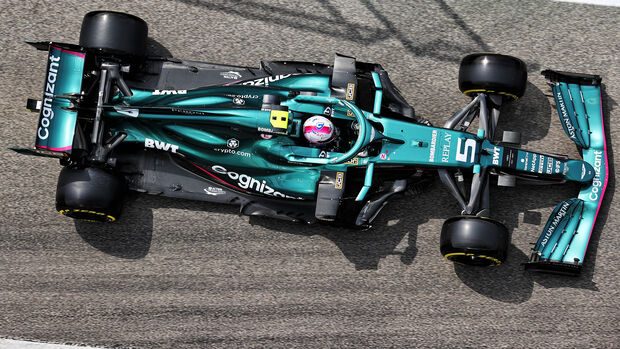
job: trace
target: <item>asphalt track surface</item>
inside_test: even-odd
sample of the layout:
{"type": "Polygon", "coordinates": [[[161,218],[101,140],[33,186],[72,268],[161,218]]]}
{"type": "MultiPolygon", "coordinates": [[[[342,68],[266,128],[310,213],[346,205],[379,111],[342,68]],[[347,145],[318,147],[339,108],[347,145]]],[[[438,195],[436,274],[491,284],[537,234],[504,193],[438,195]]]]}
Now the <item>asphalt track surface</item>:
{"type": "Polygon", "coordinates": [[[620,95],[620,8],[545,1],[518,2],[514,1],[294,1],[229,3],[218,1],[10,1],[0,1],[0,164],[0,337],[66,343],[143,348],[242,347],[618,347],[620,330],[618,208],[613,199],[616,194],[614,152],[620,145],[617,118],[620,95]],[[480,269],[455,266],[441,259],[438,236],[443,220],[458,213],[457,204],[439,184],[419,196],[399,198],[388,205],[371,230],[363,232],[237,216],[237,207],[140,195],[132,197],[121,220],[114,224],[75,223],[54,211],[54,193],[59,166],[56,160],[22,156],[5,149],[9,146],[32,146],[37,116],[24,110],[26,97],[39,98],[45,70],[45,55],[21,43],[25,39],[77,42],[82,15],[94,9],[113,9],[137,14],[149,22],[152,48],[178,57],[256,67],[261,59],[331,62],[335,52],[382,64],[417,112],[439,124],[468,101],[457,89],[458,62],[463,55],[477,51],[492,51],[521,57],[530,67],[527,94],[503,112],[500,128],[523,131],[524,148],[579,156],[561,128],[540,70],[547,68],[599,74],[603,77],[610,176],[604,203],[590,245],[582,276],[575,278],[524,273],[521,268],[554,205],[578,192],[577,186],[493,188],[494,217],[506,223],[513,236],[507,263],[496,269],[480,269]]]}

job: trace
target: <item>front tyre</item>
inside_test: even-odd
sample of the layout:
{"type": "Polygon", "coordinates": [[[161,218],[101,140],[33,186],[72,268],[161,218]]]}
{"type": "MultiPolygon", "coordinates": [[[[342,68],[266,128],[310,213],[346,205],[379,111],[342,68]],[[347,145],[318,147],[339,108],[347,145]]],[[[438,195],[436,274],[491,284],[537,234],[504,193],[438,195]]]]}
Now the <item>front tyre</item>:
{"type": "Polygon", "coordinates": [[[440,239],[440,249],[443,256],[447,259],[454,262],[462,264],[478,266],[496,266],[501,264],[505,260],[509,243],[509,236],[507,228],[501,223],[492,219],[473,216],[456,216],[445,221],[442,228],[440,239]]]}
{"type": "Polygon", "coordinates": [[[89,167],[81,169],[65,167],[61,170],[58,181],[56,196],[56,209],[62,214],[75,219],[91,221],[106,222],[115,221],[120,215],[122,208],[123,199],[126,191],[126,185],[122,179],[114,174],[99,168],[89,167]]]}
{"type": "Polygon", "coordinates": [[[459,72],[459,88],[465,95],[474,96],[478,93],[496,94],[517,99],[523,96],[527,83],[527,71],[526,64],[521,60],[515,57],[500,54],[482,53],[475,53],[464,57],[461,62],[459,72]]]}

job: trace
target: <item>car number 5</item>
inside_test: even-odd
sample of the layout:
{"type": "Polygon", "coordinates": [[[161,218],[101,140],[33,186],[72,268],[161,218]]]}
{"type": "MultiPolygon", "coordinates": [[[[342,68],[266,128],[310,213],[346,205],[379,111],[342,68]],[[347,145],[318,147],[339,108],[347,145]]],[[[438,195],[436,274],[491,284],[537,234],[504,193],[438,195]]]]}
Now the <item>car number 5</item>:
{"type": "Polygon", "coordinates": [[[464,162],[474,162],[476,142],[474,139],[466,139],[463,148],[462,145],[462,139],[458,137],[457,142],[457,152],[455,158],[457,161],[464,162]],[[470,159],[468,161],[468,154],[470,155],[470,159]]]}

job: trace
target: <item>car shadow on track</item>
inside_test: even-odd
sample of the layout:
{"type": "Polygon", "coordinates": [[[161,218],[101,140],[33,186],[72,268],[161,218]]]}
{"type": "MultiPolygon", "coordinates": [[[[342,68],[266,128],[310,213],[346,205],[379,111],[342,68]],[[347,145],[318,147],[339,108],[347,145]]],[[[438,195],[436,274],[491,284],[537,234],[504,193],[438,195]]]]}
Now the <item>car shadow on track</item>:
{"type": "Polygon", "coordinates": [[[163,45],[151,37],[147,37],[147,51],[148,55],[155,56],[159,56],[169,58],[173,57],[169,50],[163,45]]]}
{"type": "Polygon", "coordinates": [[[103,252],[113,256],[128,259],[139,259],[145,257],[148,253],[151,244],[153,229],[153,215],[151,209],[145,209],[139,205],[134,205],[130,200],[124,204],[124,210],[122,215],[118,221],[113,223],[94,223],[76,220],[74,221],[76,230],[83,240],[95,248],[103,252]]]}
{"type": "Polygon", "coordinates": [[[205,202],[170,198],[130,192],[124,203],[122,214],[117,221],[110,223],[103,223],[74,220],[76,230],[83,240],[95,248],[107,254],[124,259],[140,259],[145,257],[150,250],[153,232],[153,210],[161,208],[195,211],[215,212],[226,214],[239,214],[239,207],[232,205],[221,205],[205,202]]]}
{"type": "Polygon", "coordinates": [[[356,270],[377,270],[381,260],[390,255],[400,255],[403,264],[411,264],[417,253],[416,245],[418,226],[421,222],[429,220],[427,216],[421,215],[415,219],[402,218],[416,211],[417,204],[412,203],[411,198],[407,199],[402,196],[395,198],[388,203],[370,229],[362,230],[351,229],[320,224],[303,226],[298,223],[288,222],[283,223],[264,217],[251,217],[250,223],[262,226],[267,229],[274,230],[296,235],[311,236],[317,235],[322,236],[335,244],[350,263],[354,265],[356,270]],[[408,234],[408,244],[403,250],[395,251],[408,234]]]}
{"type": "Polygon", "coordinates": [[[543,91],[528,81],[524,96],[517,101],[512,101],[508,100],[504,102],[501,110],[498,127],[495,133],[495,138],[501,140],[503,131],[513,131],[520,132],[521,136],[521,142],[526,149],[529,142],[535,141],[543,139],[548,135],[551,123],[558,120],[552,118],[555,109],[551,105],[548,98],[543,91]]]}

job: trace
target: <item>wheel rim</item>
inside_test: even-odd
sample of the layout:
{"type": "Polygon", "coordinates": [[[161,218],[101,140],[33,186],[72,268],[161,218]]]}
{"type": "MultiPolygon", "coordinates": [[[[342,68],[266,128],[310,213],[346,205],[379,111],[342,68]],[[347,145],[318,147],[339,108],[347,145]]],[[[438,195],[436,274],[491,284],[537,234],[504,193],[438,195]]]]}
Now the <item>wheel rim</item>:
{"type": "Polygon", "coordinates": [[[58,211],[59,213],[68,217],[81,220],[95,222],[112,222],[116,220],[116,218],[108,214],[100,212],[90,210],[78,209],[66,209],[58,211]]]}
{"type": "Polygon", "coordinates": [[[472,90],[467,90],[462,93],[469,96],[475,97],[475,94],[479,93],[483,93],[496,94],[503,95],[511,98],[515,100],[519,100],[519,97],[513,94],[505,92],[497,92],[492,90],[482,89],[470,89],[472,90]]]}
{"type": "Polygon", "coordinates": [[[479,266],[499,266],[502,262],[498,259],[493,257],[480,254],[470,253],[465,253],[460,252],[456,253],[449,253],[444,256],[446,259],[456,263],[468,265],[479,266]]]}

